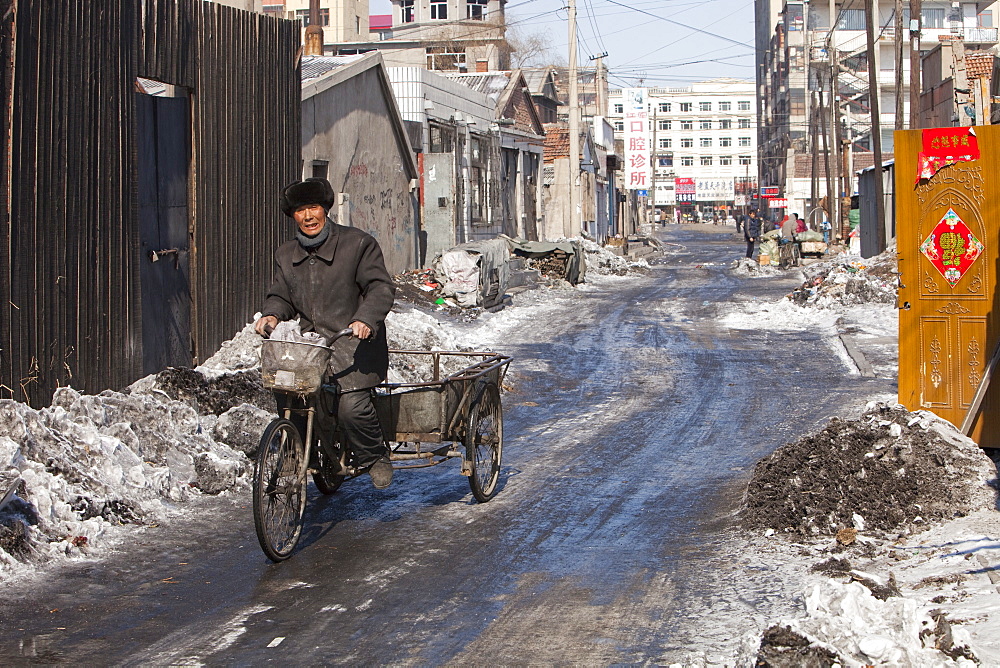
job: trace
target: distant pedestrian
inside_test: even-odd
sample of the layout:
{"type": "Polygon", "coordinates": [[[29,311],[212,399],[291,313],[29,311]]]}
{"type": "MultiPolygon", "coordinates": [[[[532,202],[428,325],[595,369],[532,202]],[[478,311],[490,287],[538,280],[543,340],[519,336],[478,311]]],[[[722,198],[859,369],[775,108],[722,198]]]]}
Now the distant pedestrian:
{"type": "Polygon", "coordinates": [[[747,244],[746,254],[746,258],[752,258],[755,244],[760,236],[761,223],[755,211],[751,211],[747,219],[744,224],[744,237],[747,244]]]}
{"type": "Polygon", "coordinates": [[[746,213],[737,213],[735,217],[736,233],[741,232],[742,227],[746,218],[746,213]]]}
{"type": "Polygon", "coordinates": [[[796,219],[796,227],[795,231],[796,235],[805,232],[807,229],[807,224],[804,218],[799,218],[797,214],[793,214],[796,219]]]}

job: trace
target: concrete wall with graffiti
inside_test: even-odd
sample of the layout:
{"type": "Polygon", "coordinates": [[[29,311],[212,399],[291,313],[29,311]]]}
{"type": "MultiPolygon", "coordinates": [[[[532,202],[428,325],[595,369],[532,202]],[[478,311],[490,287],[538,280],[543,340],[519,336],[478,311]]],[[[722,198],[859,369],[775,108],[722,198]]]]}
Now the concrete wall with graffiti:
{"type": "Polygon", "coordinates": [[[334,66],[329,71],[311,79],[304,77],[315,68],[303,66],[304,80],[302,106],[303,155],[303,176],[325,176],[342,198],[335,210],[340,222],[369,232],[380,242],[390,274],[418,268],[419,219],[416,184],[417,174],[415,163],[380,55],[373,54],[351,59],[327,58],[318,64],[334,66]]]}

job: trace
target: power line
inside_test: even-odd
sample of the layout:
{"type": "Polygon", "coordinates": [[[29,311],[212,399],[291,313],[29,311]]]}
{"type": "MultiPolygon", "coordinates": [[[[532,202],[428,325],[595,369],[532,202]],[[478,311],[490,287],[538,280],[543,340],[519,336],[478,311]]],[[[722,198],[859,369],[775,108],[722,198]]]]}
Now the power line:
{"type": "Polygon", "coordinates": [[[707,35],[738,45],[754,50],[754,46],[725,36],[692,26],[648,12],[644,10],[630,7],[614,0],[605,0],[606,2],[647,15],[653,18],[677,25],[690,30],[707,35]]]}

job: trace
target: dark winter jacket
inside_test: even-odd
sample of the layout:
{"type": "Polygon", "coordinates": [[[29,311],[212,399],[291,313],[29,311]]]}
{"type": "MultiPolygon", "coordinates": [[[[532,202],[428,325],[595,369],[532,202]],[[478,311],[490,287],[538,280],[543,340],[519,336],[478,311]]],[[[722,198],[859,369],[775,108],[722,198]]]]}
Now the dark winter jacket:
{"type": "Polygon", "coordinates": [[[760,236],[761,226],[761,222],[759,217],[748,217],[744,222],[744,236],[746,241],[756,240],[760,236]]]}
{"type": "Polygon", "coordinates": [[[385,267],[381,250],[374,237],[358,229],[337,225],[328,219],[327,224],[332,227],[329,238],[313,252],[307,250],[296,240],[287,242],[276,249],[274,281],[265,300],[261,315],[272,315],[283,321],[299,316],[302,331],[315,331],[328,337],[355,321],[364,322],[374,332],[370,339],[363,341],[352,338],[343,338],[335,342],[331,367],[342,390],[347,391],[372,387],[385,380],[388,367],[388,351],[384,320],[393,304],[395,288],[385,267]]]}

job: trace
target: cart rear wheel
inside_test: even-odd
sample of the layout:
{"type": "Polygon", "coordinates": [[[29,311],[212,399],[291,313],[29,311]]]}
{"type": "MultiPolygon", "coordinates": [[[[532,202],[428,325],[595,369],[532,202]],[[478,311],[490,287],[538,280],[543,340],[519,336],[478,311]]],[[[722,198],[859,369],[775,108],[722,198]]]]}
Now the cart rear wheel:
{"type": "Polygon", "coordinates": [[[499,478],[503,444],[503,421],[502,408],[499,391],[496,385],[489,384],[471,410],[465,442],[466,454],[472,469],[469,481],[472,493],[478,502],[487,502],[496,495],[499,478]]]}
{"type": "Polygon", "coordinates": [[[321,443],[316,443],[315,450],[317,466],[313,476],[314,483],[319,491],[325,495],[330,495],[337,491],[346,478],[342,475],[336,473],[339,469],[339,462],[331,458],[326,452],[321,443]]]}
{"type": "Polygon", "coordinates": [[[306,500],[306,468],[304,464],[305,453],[301,436],[295,425],[287,419],[279,418],[272,421],[264,431],[255,465],[253,489],[253,510],[256,533],[262,549],[271,560],[277,562],[288,558],[299,540],[306,500]]]}

